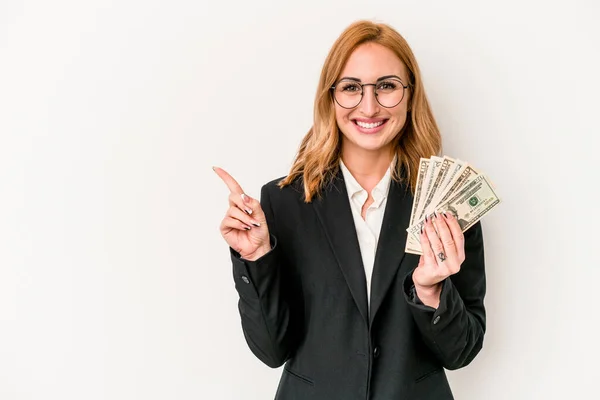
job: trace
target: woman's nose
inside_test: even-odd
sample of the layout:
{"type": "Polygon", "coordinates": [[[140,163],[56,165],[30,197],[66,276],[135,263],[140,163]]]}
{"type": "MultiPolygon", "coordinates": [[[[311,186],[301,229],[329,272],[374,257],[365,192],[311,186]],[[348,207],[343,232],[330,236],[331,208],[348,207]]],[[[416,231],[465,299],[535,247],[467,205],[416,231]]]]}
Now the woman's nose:
{"type": "Polygon", "coordinates": [[[363,89],[363,97],[360,106],[360,110],[364,115],[369,116],[373,116],[379,112],[379,104],[376,98],[375,88],[371,86],[364,86],[363,89]]]}

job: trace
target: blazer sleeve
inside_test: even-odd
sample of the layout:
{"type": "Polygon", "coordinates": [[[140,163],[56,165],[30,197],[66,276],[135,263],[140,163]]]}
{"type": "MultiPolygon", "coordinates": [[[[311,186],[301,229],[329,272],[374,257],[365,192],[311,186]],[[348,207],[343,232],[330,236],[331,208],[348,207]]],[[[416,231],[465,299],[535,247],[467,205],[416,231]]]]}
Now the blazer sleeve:
{"type": "Polygon", "coordinates": [[[287,288],[287,273],[281,248],[277,241],[276,229],[272,206],[268,191],[268,186],[264,185],[261,190],[261,206],[265,214],[269,230],[272,250],[255,261],[251,261],[241,258],[239,253],[230,248],[235,287],[239,295],[238,307],[244,336],[249,347],[256,357],[270,367],[276,368],[284,364],[295,348],[294,328],[292,323],[291,310],[287,296],[290,292],[287,288]]]}
{"type": "Polygon", "coordinates": [[[454,370],[465,366],[472,361],[482,348],[486,324],[484,301],[486,286],[483,236],[481,223],[477,222],[464,233],[465,239],[465,259],[459,272],[443,281],[439,305],[437,309],[415,302],[411,297],[411,289],[414,285],[412,278],[412,271],[404,278],[404,294],[415,321],[427,346],[433,351],[446,369],[454,370]]]}

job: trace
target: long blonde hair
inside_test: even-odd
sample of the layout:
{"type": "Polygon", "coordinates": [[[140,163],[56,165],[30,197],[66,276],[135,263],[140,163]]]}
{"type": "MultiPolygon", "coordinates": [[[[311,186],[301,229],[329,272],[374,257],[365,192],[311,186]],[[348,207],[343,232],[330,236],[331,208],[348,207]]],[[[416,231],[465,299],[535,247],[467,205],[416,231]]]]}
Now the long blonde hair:
{"type": "Polygon", "coordinates": [[[424,91],[420,72],[414,55],[405,39],[389,25],[363,20],[351,24],[339,37],[333,45],[323,65],[314,105],[314,124],[302,140],[289,174],[279,182],[280,188],[291,184],[295,179],[302,178],[305,201],[310,202],[315,195],[319,195],[324,187],[335,177],[338,171],[341,152],[341,134],[336,123],[335,108],[330,88],[335,84],[352,52],[360,45],[369,42],[380,44],[393,51],[406,66],[409,73],[409,87],[410,91],[407,121],[394,140],[394,152],[397,156],[396,166],[392,174],[393,180],[408,182],[414,195],[420,157],[428,158],[439,153],[441,149],[441,137],[424,91]]]}

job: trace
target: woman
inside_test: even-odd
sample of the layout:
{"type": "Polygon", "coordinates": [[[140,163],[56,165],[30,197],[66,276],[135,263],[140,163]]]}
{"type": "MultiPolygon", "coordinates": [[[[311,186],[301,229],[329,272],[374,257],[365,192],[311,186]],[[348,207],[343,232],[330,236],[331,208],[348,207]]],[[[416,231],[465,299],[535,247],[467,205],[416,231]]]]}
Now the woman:
{"type": "Polygon", "coordinates": [[[288,176],[263,185],[260,202],[246,195],[238,183],[222,169],[214,169],[230,188],[229,208],[219,230],[230,247],[243,331],[252,352],[269,367],[285,365],[275,399],[328,400],[453,399],[443,368],[456,369],[469,364],[482,348],[485,326],[485,280],[482,230],[479,222],[463,234],[454,215],[431,215],[420,237],[423,256],[404,253],[419,158],[439,154],[442,142],[427,101],[415,57],[405,40],[389,26],[360,20],[347,28],[333,45],[322,69],[315,103],[314,124],[304,139],[288,176]]]}

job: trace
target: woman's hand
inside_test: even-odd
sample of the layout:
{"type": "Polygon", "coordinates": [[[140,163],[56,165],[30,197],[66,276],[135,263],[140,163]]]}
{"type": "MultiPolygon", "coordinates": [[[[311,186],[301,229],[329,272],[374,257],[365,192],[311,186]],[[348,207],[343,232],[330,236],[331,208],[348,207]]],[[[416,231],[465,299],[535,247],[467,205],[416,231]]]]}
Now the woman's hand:
{"type": "Polygon", "coordinates": [[[451,213],[443,214],[438,214],[426,219],[420,238],[420,241],[423,253],[416,268],[413,273],[413,281],[418,297],[424,304],[437,309],[439,305],[441,290],[441,282],[450,276],[457,273],[465,259],[464,242],[464,236],[456,218],[451,213]]]}
{"type": "Polygon", "coordinates": [[[240,186],[235,179],[224,170],[217,167],[212,168],[225,183],[229,189],[230,193],[229,198],[229,208],[220,226],[220,231],[223,237],[229,246],[240,254],[242,258],[253,261],[259,258],[271,250],[270,243],[270,238],[265,215],[258,200],[252,198],[245,194],[240,186]]]}

